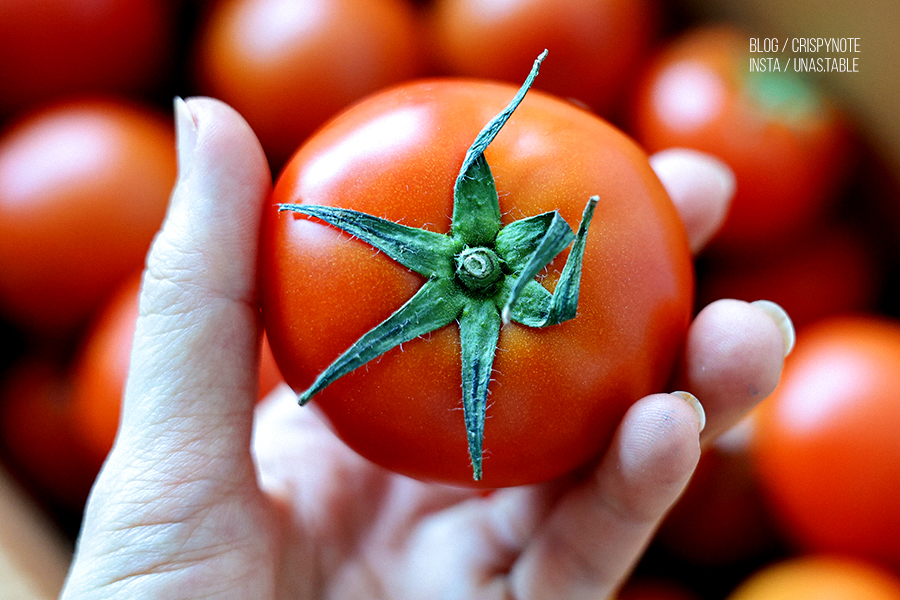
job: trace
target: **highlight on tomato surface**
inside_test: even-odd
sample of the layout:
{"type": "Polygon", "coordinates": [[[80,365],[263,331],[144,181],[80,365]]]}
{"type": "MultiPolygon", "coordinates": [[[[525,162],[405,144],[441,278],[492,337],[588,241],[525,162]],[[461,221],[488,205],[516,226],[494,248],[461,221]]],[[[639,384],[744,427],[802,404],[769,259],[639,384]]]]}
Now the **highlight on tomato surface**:
{"type": "Polygon", "coordinates": [[[261,302],[268,339],[283,375],[305,404],[310,398],[342,439],[362,455],[387,468],[423,480],[494,488],[541,481],[568,473],[602,452],[629,404],[665,384],[690,319],[693,291],[692,264],[683,225],[643,152],[635,143],[600,118],[556,97],[529,91],[541,58],[522,87],[474,81],[430,80],[409,83],[376,95],[343,113],[301,147],[281,174],[265,213],[261,249],[261,302]]]}
{"type": "Polygon", "coordinates": [[[748,252],[770,244],[787,242],[831,210],[856,160],[855,144],[846,114],[822,86],[793,71],[761,72],[750,70],[749,35],[733,24],[708,24],[691,27],[664,46],[646,66],[631,106],[631,126],[635,136],[651,153],[670,147],[689,147],[718,156],[734,170],[737,189],[726,222],[711,246],[719,250],[748,252]]]}
{"type": "Polygon", "coordinates": [[[900,468],[900,444],[896,433],[900,427],[900,408],[896,391],[900,383],[900,322],[885,316],[846,315],[822,320],[799,333],[794,353],[787,359],[779,388],[755,411],[753,457],[762,488],[784,533],[797,549],[861,556],[895,568],[900,567],[900,468]]]}

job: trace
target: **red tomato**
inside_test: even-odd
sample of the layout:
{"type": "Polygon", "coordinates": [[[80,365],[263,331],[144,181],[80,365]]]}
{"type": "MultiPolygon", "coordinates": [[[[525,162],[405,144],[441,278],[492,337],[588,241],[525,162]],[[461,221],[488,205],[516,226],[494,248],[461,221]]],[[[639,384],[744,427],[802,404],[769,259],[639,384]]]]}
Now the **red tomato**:
{"type": "MultiPolygon", "coordinates": [[[[72,401],[71,413],[74,426],[86,452],[86,460],[97,472],[113,444],[118,429],[121,403],[130,364],[131,351],[139,309],[140,276],[134,274],[124,282],[99,314],[78,351],[71,375],[72,401]]],[[[267,344],[264,339],[261,361],[260,386],[260,399],[282,381],[267,344]]]]}
{"type": "Polygon", "coordinates": [[[173,128],[168,119],[141,107],[110,100],[86,100],[55,105],[32,114],[5,132],[0,142],[0,310],[23,328],[57,336],[70,332],[96,310],[125,276],[141,267],[152,239],[161,224],[177,172],[173,128]]]}
{"type": "Polygon", "coordinates": [[[726,433],[702,454],[697,468],[686,490],[664,520],[656,536],[656,543],[674,557],[691,564],[703,566],[729,566],[758,557],[773,549],[779,539],[759,489],[759,484],[748,453],[746,429],[752,425],[745,421],[726,433]]]}
{"type": "Polygon", "coordinates": [[[62,509],[75,515],[81,513],[96,473],[95,467],[84,459],[85,455],[80,438],[72,424],[71,405],[71,394],[67,379],[60,370],[42,359],[29,358],[11,366],[0,390],[0,441],[5,455],[15,470],[39,496],[54,508],[62,509]]]}
{"type": "MultiPolygon", "coordinates": [[[[631,402],[664,386],[691,315],[692,266],[683,226],[642,149],[603,120],[564,101],[532,91],[484,153],[494,175],[504,227],[512,221],[556,209],[569,224],[577,223],[589,196],[600,195],[585,251],[577,318],[541,330],[510,323],[502,328],[493,368],[484,434],[484,477],[475,483],[467,449],[462,400],[459,328],[452,324],[405,343],[335,382],[316,396],[316,404],[348,445],[380,465],[419,479],[489,487],[522,484],[560,476],[594,457],[606,447],[612,432],[631,402]]],[[[403,85],[368,99],[338,117],[305,144],[282,172],[265,215],[261,251],[261,299],[266,330],[276,359],[289,385],[301,391],[335,358],[417,292],[425,279],[331,226],[291,213],[279,213],[276,204],[292,202],[347,207],[439,234],[449,231],[454,204],[454,184],[466,153],[479,131],[511,100],[517,89],[504,84],[434,80],[403,85]]],[[[563,256],[551,262],[547,285],[558,276],[563,256]]]]}
{"type": "Polygon", "coordinates": [[[498,2],[494,0],[437,0],[432,7],[429,22],[433,51],[438,67],[449,74],[520,82],[527,72],[527,64],[546,48],[556,67],[545,70],[534,86],[566,98],[573,98],[606,115],[622,100],[623,92],[647,54],[658,27],[657,4],[652,0],[522,0],[498,2]]]}
{"type": "Polygon", "coordinates": [[[872,310],[877,306],[883,275],[869,242],[856,231],[837,225],[811,231],[811,235],[803,236],[786,247],[779,246],[777,252],[766,252],[765,248],[753,252],[753,260],[748,260],[747,256],[709,256],[698,276],[698,303],[701,307],[718,298],[734,298],[749,301],[767,299],[777,303],[787,311],[795,327],[799,329],[827,317],[854,311],[872,310]]]}
{"type": "Polygon", "coordinates": [[[755,421],[754,459],[760,479],[774,512],[790,537],[802,548],[845,553],[876,559],[900,568],[900,437],[900,403],[896,400],[900,383],[900,323],[877,317],[844,317],[823,321],[800,332],[794,352],[788,357],[782,379],[774,394],[759,407],[755,421]]]}
{"type": "Polygon", "coordinates": [[[900,580],[890,572],[868,563],[844,557],[821,555],[807,555],[786,559],[766,566],[750,575],[726,600],[900,600],[900,580]]]}
{"type": "Polygon", "coordinates": [[[853,161],[848,127],[843,116],[816,87],[791,72],[751,72],[748,34],[730,26],[699,26],[675,40],[650,63],[631,108],[635,135],[651,152],[679,145],[715,154],[729,164],[735,173],[737,188],[729,216],[714,243],[720,247],[747,248],[793,236],[832,202],[853,161]]]}
{"type": "Polygon", "coordinates": [[[171,2],[155,0],[7,0],[0,3],[0,90],[0,111],[32,105],[65,94],[102,91],[111,92],[146,91],[158,83],[171,55],[174,22],[171,2]]]}
{"type": "Polygon", "coordinates": [[[201,31],[196,60],[201,87],[208,93],[230,103],[248,120],[273,163],[281,164],[313,130],[348,104],[380,88],[420,74],[420,54],[417,25],[411,5],[402,0],[221,0],[212,5],[211,13],[201,31]]]}

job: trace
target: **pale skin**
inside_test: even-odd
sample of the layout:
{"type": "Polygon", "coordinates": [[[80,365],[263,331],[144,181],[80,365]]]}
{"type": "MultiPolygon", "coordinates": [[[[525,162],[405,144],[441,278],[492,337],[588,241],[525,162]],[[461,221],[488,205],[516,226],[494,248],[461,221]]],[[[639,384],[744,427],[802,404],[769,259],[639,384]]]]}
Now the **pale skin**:
{"type": "MultiPolygon", "coordinates": [[[[672,389],[687,390],[702,402],[702,409],[681,394],[657,394],[640,399],[626,414],[608,451],[581,477],[485,495],[413,481],[375,467],[348,450],[323,425],[314,409],[298,407],[293,393],[282,387],[256,407],[261,328],[256,303],[256,248],[261,209],[272,180],[259,143],[244,121],[232,109],[212,99],[175,101],[180,172],[166,221],[148,256],[141,297],[141,307],[118,439],[92,492],[63,599],[159,598],[172,599],[424,599],[511,600],[609,598],[627,577],[663,517],[689,481],[702,447],[732,425],[775,388],[782,366],[791,322],[770,306],[727,300],[710,304],[695,318],[672,389]]],[[[674,150],[651,160],[683,217],[693,249],[699,251],[721,223],[734,187],[728,170],[713,158],[674,150]]]]}

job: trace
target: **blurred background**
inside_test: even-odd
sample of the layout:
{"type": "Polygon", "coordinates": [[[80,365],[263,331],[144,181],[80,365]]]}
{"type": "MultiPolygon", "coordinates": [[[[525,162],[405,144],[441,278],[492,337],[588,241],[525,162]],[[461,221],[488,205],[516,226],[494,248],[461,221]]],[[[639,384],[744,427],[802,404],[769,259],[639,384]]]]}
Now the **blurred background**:
{"type": "MultiPolygon", "coordinates": [[[[210,95],[230,103],[247,119],[264,145],[274,176],[309,135],[346,106],[384,87],[420,77],[460,75],[520,82],[541,50],[551,51],[535,86],[571,100],[621,127],[651,152],[676,145],[719,155],[736,173],[737,194],[724,229],[697,259],[697,308],[717,298],[770,299],[788,309],[798,329],[798,340],[775,394],[705,453],[693,481],[660,530],[620,600],[900,600],[900,186],[900,123],[894,112],[898,99],[900,3],[890,1],[661,0],[0,0],[0,600],[44,600],[58,596],[92,482],[113,442],[136,312],[138,277],[147,250],[160,224],[176,176],[172,103],[175,96],[210,95]]],[[[270,354],[263,350],[260,398],[281,380],[270,354]]]]}

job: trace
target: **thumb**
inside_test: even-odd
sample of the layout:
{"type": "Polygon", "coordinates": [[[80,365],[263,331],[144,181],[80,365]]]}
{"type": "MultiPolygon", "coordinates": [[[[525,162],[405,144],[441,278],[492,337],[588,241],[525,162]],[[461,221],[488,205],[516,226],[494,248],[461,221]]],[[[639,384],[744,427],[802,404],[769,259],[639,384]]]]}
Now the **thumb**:
{"type": "MultiPolygon", "coordinates": [[[[272,182],[262,149],[248,125],[237,113],[217,100],[199,99],[176,100],[176,127],[179,157],[179,174],[166,219],[148,255],[142,286],[140,307],[117,440],[94,487],[86,512],[72,578],[83,584],[105,576],[121,577],[116,567],[98,568],[104,556],[123,558],[126,548],[138,548],[127,561],[136,571],[146,567],[139,540],[146,540],[148,523],[156,526],[158,539],[190,528],[164,526],[168,523],[185,523],[188,517],[230,497],[252,495],[256,486],[250,450],[252,415],[257,393],[258,363],[261,329],[256,302],[256,250],[262,207],[272,182]]],[[[191,544],[181,538],[176,545],[183,550],[191,544]]],[[[195,534],[190,543],[205,543],[195,534]]]]}
{"type": "Polygon", "coordinates": [[[256,305],[256,273],[258,233],[263,203],[272,182],[263,153],[253,133],[240,116],[221,102],[199,98],[186,101],[176,100],[176,126],[179,160],[179,174],[165,222],[147,257],[129,379],[126,386],[118,445],[130,446],[125,453],[161,451],[165,456],[181,446],[202,440],[206,460],[225,458],[232,452],[246,453],[249,443],[253,403],[256,399],[260,328],[256,305]]]}

